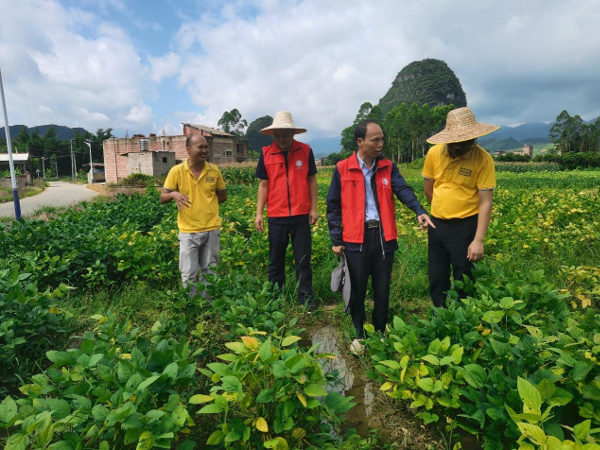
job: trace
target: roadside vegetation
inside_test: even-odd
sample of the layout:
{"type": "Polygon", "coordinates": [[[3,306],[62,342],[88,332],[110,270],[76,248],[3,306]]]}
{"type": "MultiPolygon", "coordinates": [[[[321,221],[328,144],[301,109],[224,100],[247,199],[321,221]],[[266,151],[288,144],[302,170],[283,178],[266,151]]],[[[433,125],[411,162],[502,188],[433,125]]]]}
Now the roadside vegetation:
{"type": "MultiPolygon", "coordinates": [[[[98,199],[64,211],[46,211],[46,216],[0,225],[0,446],[7,449],[220,448],[244,449],[505,448],[527,450],[537,448],[597,449],[600,425],[600,282],[600,171],[500,173],[484,263],[477,266],[478,283],[457,280],[470,293],[466,301],[451,301],[448,310],[433,311],[428,296],[426,235],[418,231],[412,212],[398,206],[399,243],[393,271],[390,328],[384,337],[370,331],[366,356],[353,362],[356,376],[366,376],[377,390],[372,408],[381,420],[360,433],[355,413],[364,399],[340,392],[340,372],[323,370],[323,363],[347,357],[351,325],[338,296],[329,290],[330,272],[337,265],[328,234],[324,203],[332,171],[324,167],[319,174],[320,221],[313,227],[314,288],[321,308],[311,316],[296,302],[293,281],[282,294],[273,293],[266,282],[268,259],[268,238],[253,228],[256,192],[253,168],[223,168],[229,199],[222,206],[221,263],[209,289],[214,299],[209,305],[199,296],[191,300],[179,284],[176,206],[159,204],[154,182],[148,180],[145,194],[98,199]],[[329,353],[312,344],[312,333],[326,324],[338,330],[340,353],[329,353]]],[[[417,160],[400,170],[425,204],[417,160]]],[[[293,263],[289,254],[288,280],[293,280],[293,263]]]]}
{"type": "MultiPolygon", "coordinates": [[[[19,198],[25,198],[33,196],[43,192],[48,185],[45,181],[36,179],[32,186],[26,186],[20,189],[19,190],[19,198]]],[[[11,202],[13,201],[12,187],[0,186],[0,203],[11,202]]]]}

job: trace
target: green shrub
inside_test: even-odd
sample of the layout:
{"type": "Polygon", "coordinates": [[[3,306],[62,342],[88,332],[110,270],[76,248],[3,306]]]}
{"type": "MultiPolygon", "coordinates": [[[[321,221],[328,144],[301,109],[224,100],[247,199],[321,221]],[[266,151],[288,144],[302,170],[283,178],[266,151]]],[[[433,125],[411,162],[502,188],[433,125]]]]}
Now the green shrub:
{"type": "Polygon", "coordinates": [[[541,161],[558,163],[562,167],[567,170],[572,170],[580,168],[596,168],[600,167],[600,152],[569,152],[561,155],[555,154],[546,154],[537,156],[536,159],[541,161]]]}
{"type": "Polygon", "coordinates": [[[198,394],[192,397],[189,403],[206,405],[199,410],[199,414],[218,414],[220,424],[207,440],[207,445],[239,449],[285,448],[302,448],[308,445],[316,445],[319,449],[329,438],[329,425],[338,426],[342,415],[354,406],[351,397],[344,397],[337,393],[328,393],[324,388],[327,384],[327,380],[319,363],[319,359],[336,357],[328,354],[314,354],[317,346],[313,346],[307,351],[295,346],[302,338],[289,333],[285,336],[254,331],[253,335],[242,336],[240,340],[225,344],[233,353],[222,354],[217,357],[229,364],[219,362],[208,364],[207,369],[200,370],[212,383],[209,395],[198,394]]]}
{"type": "Polygon", "coordinates": [[[590,418],[596,426],[600,425],[600,366],[597,362],[600,355],[600,315],[591,308],[582,311],[570,309],[564,295],[559,295],[547,281],[542,270],[521,274],[480,266],[474,271],[477,281],[474,285],[467,279],[455,283],[469,292],[469,296],[459,302],[455,291],[447,309],[438,309],[424,319],[415,319],[411,325],[396,316],[383,343],[375,334],[368,342],[375,370],[369,372],[370,376],[383,382],[381,388],[389,397],[411,401],[411,407],[422,410],[417,415],[427,423],[438,421],[440,417],[447,417],[446,431],[459,427],[484,439],[484,448],[502,448],[501,436],[510,441],[520,438],[522,432],[511,418],[511,410],[518,410],[522,403],[518,391],[519,376],[538,386],[551,384],[555,387],[547,396],[554,409],[546,424],[549,430],[573,425],[579,421],[572,408],[578,407],[580,418],[590,418]]]}
{"type": "Polygon", "coordinates": [[[33,448],[46,448],[54,442],[53,448],[135,448],[170,448],[177,434],[193,423],[180,393],[198,385],[196,366],[186,342],[164,337],[157,333],[151,341],[138,336],[138,329],[132,327],[131,323],[119,321],[110,312],[105,316],[92,316],[98,322],[98,333],[87,331],[83,334],[80,348],[73,348],[66,351],[48,351],[47,356],[52,364],[44,373],[32,377],[33,383],[24,385],[20,389],[27,397],[16,402],[9,396],[0,404],[0,427],[11,430],[5,444],[7,448],[25,448],[30,442],[33,448]]]}
{"type": "Polygon", "coordinates": [[[247,166],[241,167],[229,166],[225,166],[219,168],[223,176],[226,185],[230,184],[235,185],[254,185],[258,183],[258,180],[255,176],[256,167],[247,166]]]}
{"type": "Polygon", "coordinates": [[[31,375],[40,364],[46,351],[57,346],[66,341],[69,331],[69,319],[65,312],[53,306],[54,299],[63,295],[69,288],[63,284],[53,291],[39,292],[35,281],[31,281],[32,273],[21,273],[17,270],[0,270],[0,393],[7,390],[15,385],[21,380],[31,375]]]}

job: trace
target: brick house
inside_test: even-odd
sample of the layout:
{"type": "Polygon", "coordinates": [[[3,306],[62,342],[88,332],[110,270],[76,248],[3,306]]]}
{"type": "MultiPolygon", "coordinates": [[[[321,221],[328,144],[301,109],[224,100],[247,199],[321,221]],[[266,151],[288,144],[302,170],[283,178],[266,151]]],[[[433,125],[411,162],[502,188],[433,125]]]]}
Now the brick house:
{"type": "Polygon", "coordinates": [[[188,158],[185,142],[189,134],[200,134],[205,137],[209,145],[209,160],[218,165],[240,162],[247,160],[248,154],[247,140],[211,127],[195,124],[183,123],[183,134],[172,136],[157,136],[153,133],[148,136],[135,134],[130,138],[110,138],[103,142],[104,161],[106,181],[110,183],[115,183],[133,173],[143,173],[156,176],[163,175],[174,165],[188,158]],[[141,157],[140,153],[157,153],[141,157]]]}
{"type": "Polygon", "coordinates": [[[528,144],[525,144],[522,150],[520,151],[513,152],[514,155],[530,156],[531,158],[533,155],[533,146],[528,144]]]}

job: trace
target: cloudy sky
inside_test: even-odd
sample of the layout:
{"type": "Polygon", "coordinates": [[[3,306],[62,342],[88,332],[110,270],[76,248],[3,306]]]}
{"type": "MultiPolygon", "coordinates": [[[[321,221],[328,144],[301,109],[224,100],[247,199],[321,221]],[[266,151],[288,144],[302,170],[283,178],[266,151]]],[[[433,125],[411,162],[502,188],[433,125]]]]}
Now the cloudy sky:
{"type": "Polygon", "coordinates": [[[551,121],[564,109],[587,120],[600,116],[600,3],[596,0],[561,1],[547,0],[461,0],[447,1],[362,0],[0,0],[0,61],[11,123],[33,126],[51,123],[89,129],[112,128],[117,136],[136,133],[181,134],[181,121],[215,126],[224,111],[237,108],[248,121],[284,109],[292,111],[296,124],[310,129],[306,138],[336,136],[353,120],[362,102],[376,103],[386,93],[399,70],[412,61],[435,57],[446,61],[460,79],[468,101],[480,120],[510,126],[527,121],[551,121]]]}

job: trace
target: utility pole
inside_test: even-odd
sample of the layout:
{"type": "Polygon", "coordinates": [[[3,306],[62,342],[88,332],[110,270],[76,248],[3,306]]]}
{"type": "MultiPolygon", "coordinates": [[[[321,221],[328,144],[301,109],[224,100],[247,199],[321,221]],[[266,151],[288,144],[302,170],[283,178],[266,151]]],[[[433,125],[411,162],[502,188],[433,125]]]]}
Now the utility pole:
{"type": "MultiPolygon", "coordinates": [[[[118,174],[118,165],[117,152],[116,139],[114,136],[111,138],[113,142],[114,155],[115,169],[116,182],[118,183],[119,179],[118,174]]],[[[127,138],[127,142],[128,144],[128,140],[127,138]]]]}
{"type": "Polygon", "coordinates": [[[90,167],[88,181],[92,185],[94,181],[92,155],[92,151],[91,140],[89,139],[84,140],[89,147],[90,155],[90,167]]]}
{"type": "Polygon", "coordinates": [[[42,164],[42,179],[45,180],[45,159],[47,158],[43,157],[41,158],[42,164]]]}
{"type": "Polygon", "coordinates": [[[72,146],[73,139],[70,139],[71,153],[71,166],[72,176],[72,180],[75,181],[76,177],[76,169],[74,156],[73,149],[73,144],[72,146]]]}
{"type": "Polygon", "coordinates": [[[12,186],[13,200],[16,220],[20,220],[21,214],[20,203],[18,193],[18,188],[15,175],[14,163],[12,155],[12,147],[7,109],[5,98],[1,69],[0,70],[0,96],[1,94],[5,121],[5,135],[7,143],[7,147],[12,186]]]}

